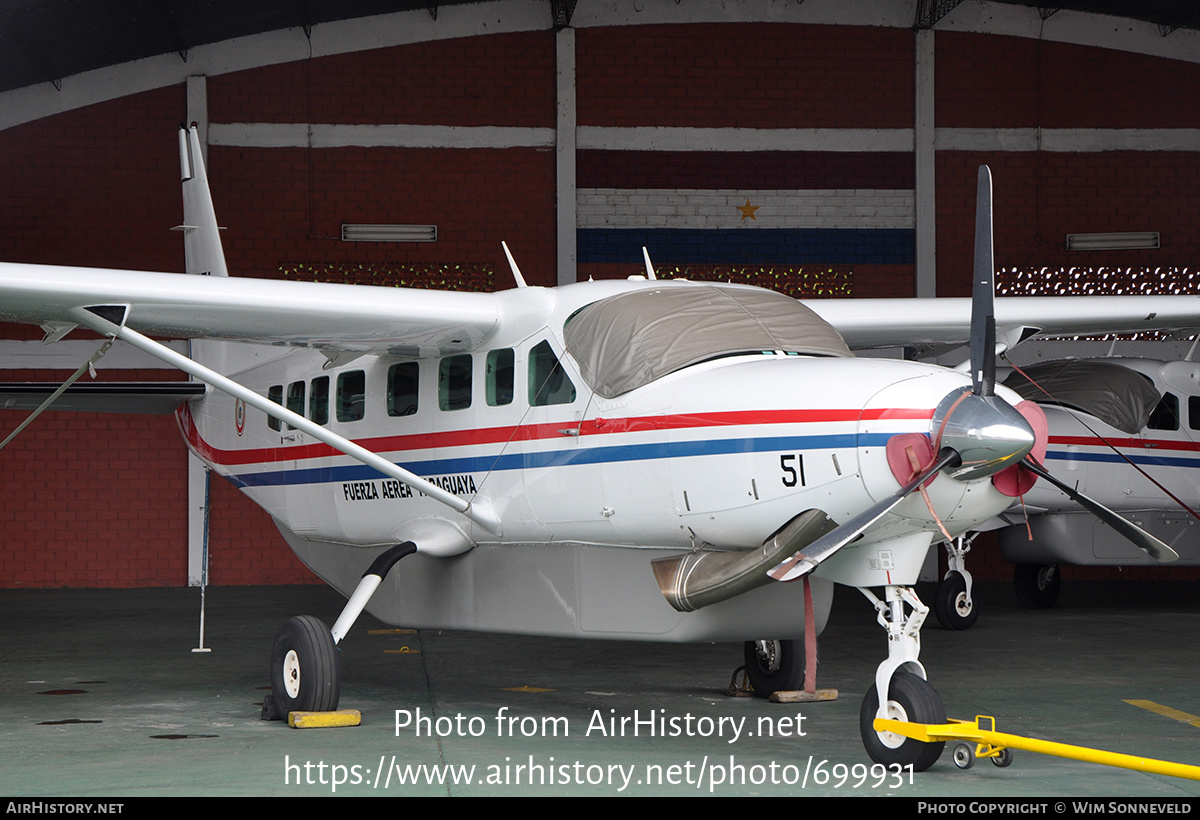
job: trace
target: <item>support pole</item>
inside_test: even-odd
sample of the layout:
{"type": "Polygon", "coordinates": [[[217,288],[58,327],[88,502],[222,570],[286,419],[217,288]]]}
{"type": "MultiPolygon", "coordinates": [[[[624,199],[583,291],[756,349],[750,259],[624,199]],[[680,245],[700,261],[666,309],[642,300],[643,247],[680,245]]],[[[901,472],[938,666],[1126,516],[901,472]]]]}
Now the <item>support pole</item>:
{"type": "Polygon", "coordinates": [[[210,495],[211,479],[211,468],[205,465],[204,508],[200,581],[201,601],[199,623],[199,635],[198,646],[191,651],[195,653],[204,653],[211,652],[211,648],[205,648],[204,643],[206,603],[206,588],[208,580],[209,550],[210,495]]]}

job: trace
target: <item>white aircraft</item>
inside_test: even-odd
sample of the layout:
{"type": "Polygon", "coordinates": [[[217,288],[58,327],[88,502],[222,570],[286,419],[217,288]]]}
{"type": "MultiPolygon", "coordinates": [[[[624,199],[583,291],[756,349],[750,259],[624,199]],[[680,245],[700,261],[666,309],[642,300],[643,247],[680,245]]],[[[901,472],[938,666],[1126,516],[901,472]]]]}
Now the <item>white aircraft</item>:
{"type": "MultiPolygon", "coordinates": [[[[1043,408],[1049,429],[1045,466],[1062,481],[1147,530],[1179,554],[1178,566],[1200,565],[1200,545],[1194,534],[1200,520],[1200,442],[1195,441],[1200,425],[1200,365],[1189,361],[1168,362],[1127,358],[1049,360],[1021,367],[1006,367],[1003,383],[1043,408]]],[[[997,530],[1003,556],[1014,564],[1014,588],[1021,603],[1030,608],[1053,607],[1061,587],[1060,565],[1097,566],[1153,565],[1157,562],[1051,484],[1040,482],[1023,495],[1021,504],[980,528],[997,530]]],[[[948,570],[936,593],[933,608],[939,622],[947,629],[970,629],[979,615],[965,561],[972,535],[947,541],[948,570]]]]}
{"type": "MultiPolygon", "coordinates": [[[[1195,510],[1200,500],[1200,365],[1188,361],[1107,358],[1044,362],[1013,374],[1005,382],[1042,406],[1050,423],[1047,465],[1061,479],[1143,527],[1179,553],[1179,565],[1200,566],[1200,542],[1195,535],[1200,519],[1195,510]]],[[[1006,559],[1016,564],[1014,582],[1020,601],[1031,608],[1052,607],[1062,584],[1058,565],[1099,566],[1131,566],[1155,563],[1054,489],[1038,485],[1024,498],[1033,511],[1028,532],[1022,522],[1000,530],[1000,545],[1006,559]]]]}
{"type": "MultiPolygon", "coordinates": [[[[973,300],[860,300],[804,304],[752,287],[653,279],[580,283],[554,289],[522,286],[495,294],[459,293],[228,278],[195,129],[181,133],[188,272],[199,276],[0,264],[0,318],[43,325],[51,342],[78,325],[136,346],[214,388],[176,411],[191,450],[270,513],[297,556],[350,599],[332,629],[305,615],[282,626],[272,652],[272,689],[280,711],[335,709],[341,684],[336,648],[365,606],[383,622],[418,627],[661,641],[746,640],[751,680],[760,693],[794,687],[800,665],[791,642],[805,636],[804,588],[810,589],[816,629],[825,623],[835,582],[858,588],[875,603],[889,646],[861,709],[863,742],[874,761],[924,770],[943,748],[874,730],[876,716],[942,723],[945,711],[919,660],[919,629],[929,610],[911,590],[930,545],[973,529],[1007,509],[1043,470],[1032,456],[1046,446],[1044,421],[1035,404],[996,384],[994,350],[1032,334],[1190,327],[1200,324],[1200,301],[1177,298],[1010,299],[992,311],[990,173],[980,171],[976,291],[973,300]],[[970,374],[914,362],[854,357],[849,347],[971,340],[970,374]],[[178,354],[149,335],[193,338],[193,357],[178,354]]],[[[1096,511],[1146,550],[1168,560],[1172,550],[1110,512],[1096,511]]]]}

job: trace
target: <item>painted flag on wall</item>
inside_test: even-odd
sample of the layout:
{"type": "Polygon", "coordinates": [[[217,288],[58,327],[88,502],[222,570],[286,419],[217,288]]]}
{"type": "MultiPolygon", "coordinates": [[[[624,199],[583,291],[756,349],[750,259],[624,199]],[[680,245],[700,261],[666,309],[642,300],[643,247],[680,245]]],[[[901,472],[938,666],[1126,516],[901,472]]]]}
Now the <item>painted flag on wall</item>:
{"type": "Polygon", "coordinates": [[[577,157],[578,262],[583,263],[638,263],[645,245],[656,262],[668,265],[823,264],[913,264],[915,219],[913,154],[902,152],[718,152],[582,150],[577,157]]]}

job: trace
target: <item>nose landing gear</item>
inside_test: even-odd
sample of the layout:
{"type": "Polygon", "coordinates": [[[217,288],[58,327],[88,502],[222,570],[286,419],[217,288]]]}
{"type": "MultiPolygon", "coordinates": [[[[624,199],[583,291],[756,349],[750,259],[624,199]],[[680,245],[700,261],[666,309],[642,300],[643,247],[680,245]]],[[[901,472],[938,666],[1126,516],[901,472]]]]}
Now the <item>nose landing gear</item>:
{"type": "Polygon", "coordinates": [[[924,670],[918,659],[920,648],[919,630],[929,611],[910,587],[886,586],[883,602],[867,589],[859,589],[876,606],[879,622],[888,632],[888,658],[877,668],[875,685],[867,692],[860,710],[860,734],[868,754],[875,763],[912,767],[912,771],[924,771],[936,762],[944,749],[945,742],[926,742],[889,731],[877,731],[874,726],[876,718],[917,723],[941,723],[945,721],[945,709],[939,694],[924,678],[924,670]]]}

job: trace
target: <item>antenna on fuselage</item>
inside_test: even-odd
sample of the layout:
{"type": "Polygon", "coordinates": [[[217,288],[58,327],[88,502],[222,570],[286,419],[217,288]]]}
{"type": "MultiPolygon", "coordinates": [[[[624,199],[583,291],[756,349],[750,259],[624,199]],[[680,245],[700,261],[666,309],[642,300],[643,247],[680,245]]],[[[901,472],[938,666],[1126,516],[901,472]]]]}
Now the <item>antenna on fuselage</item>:
{"type": "Polygon", "coordinates": [[[650,280],[656,280],[654,269],[648,250],[644,245],[642,249],[647,277],[650,280]]]}
{"type": "Polygon", "coordinates": [[[525,281],[514,258],[509,249],[506,242],[502,241],[502,247],[506,256],[518,288],[523,288],[527,286],[525,281]]]}

